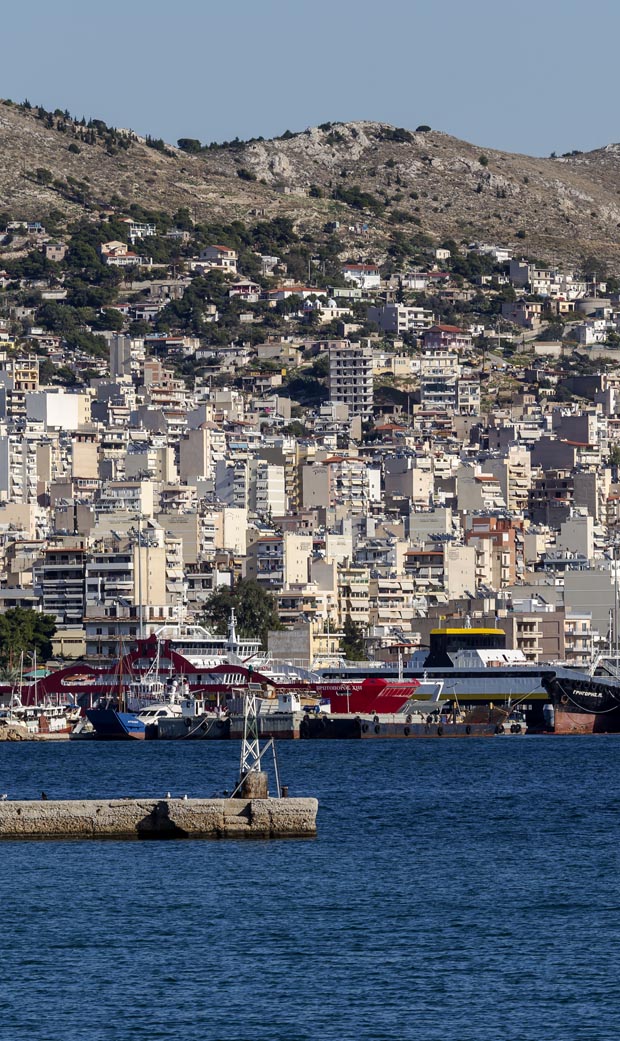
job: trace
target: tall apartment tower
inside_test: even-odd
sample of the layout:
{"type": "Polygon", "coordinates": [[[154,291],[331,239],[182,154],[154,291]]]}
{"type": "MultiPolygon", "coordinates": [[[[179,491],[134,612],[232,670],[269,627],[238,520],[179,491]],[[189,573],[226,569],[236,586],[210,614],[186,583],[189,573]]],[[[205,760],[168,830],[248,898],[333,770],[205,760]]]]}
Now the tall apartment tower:
{"type": "Polygon", "coordinates": [[[132,342],[130,337],[118,334],[111,337],[109,343],[109,352],[110,374],[112,378],[132,375],[132,342]]]}
{"type": "Polygon", "coordinates": [[[329,345],[329,392],[331,401],[345,403],[348,407],[350,416],[360,415],[365,418],[372,414],[373,398],[373,366],[372,349],[367,346],[354,345],[345,340],[329,345]]]}

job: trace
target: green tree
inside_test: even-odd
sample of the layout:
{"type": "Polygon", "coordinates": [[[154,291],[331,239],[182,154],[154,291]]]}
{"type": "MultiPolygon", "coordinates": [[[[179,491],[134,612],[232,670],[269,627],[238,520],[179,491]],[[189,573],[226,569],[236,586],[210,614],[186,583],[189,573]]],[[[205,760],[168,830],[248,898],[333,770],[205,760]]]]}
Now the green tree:
{"type": "Polygon", "coordinates": [[[264,590],[254,579],[239,579],[232,588],[220,588],[212,594],[205,604],[204,622],[220,633],[227,632],[231,609],[235,610],[239,636],[260,638],[263,648],[267,645],[268,630],[279,630],[283,628],[277,612],[275,600],[272,594],[264,590]]]}
{"type": "Polygon", "coordinates": [[[537,335],[536,340],[543,342],[550,342],[563,339],[564,327],[562,321],[556,321],[551,323],[537,335]]]}
{"type": "Polygon", "coordinates": [[[104,308],[99,315],[96,316],[91,323],[91,328],[95,331],[110,330],[118,332],[122,330],[125,324],[125,319],[123,313],[113,308],[104,308]]]}
{"type": "Polygon", "coordinates": [[[177,141],[178,148],[191,154],[196,154],[202,151],[202,146],[200,140],[189,138],[182,138],[177,141]]]}
{"type": "Polygon", "coordinates": [[[350,614],[347,614],[343,627],[343,632],[342,649],[347,660],[366,660],[367,656],[362,627],[352,620],[350,614]]]}
{"type": "Polygon", "coordinates": [[[181,230],[193,231],[193,223],[190,212],[189,207],[180,207],[173,216],[173,224],[181,230]]]}
{"type": "Polygon", "coordinates": [[[56,623],[53,616],[37,612],[33,610],[18,607],[9,609],[0,616],[0,666],[15,665],[22,653],[31,655],[35,651],[40,662],[44,662],[51,657],[52,649],[51,641],[56,629],[56,623]]]}

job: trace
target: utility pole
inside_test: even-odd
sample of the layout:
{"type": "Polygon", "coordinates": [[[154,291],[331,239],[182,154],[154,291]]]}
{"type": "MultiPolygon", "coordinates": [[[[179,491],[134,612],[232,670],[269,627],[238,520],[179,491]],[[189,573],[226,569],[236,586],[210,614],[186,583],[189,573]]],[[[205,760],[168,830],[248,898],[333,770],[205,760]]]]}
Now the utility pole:
{"type": "Polygon", "coordinates": [[[618,544],[616,541],[614,544],[614,660],[614,664],[617,664],[618,658],[618,544]]]}
{"type": "Polygon", "coordinates": [[[137,559],[138,571],[138,639],[143,639],[143,598],[142,575],[142,556],[141,552],[142,544],[142,514],[138,518],[137,550],[138,560],[137,559]]]}

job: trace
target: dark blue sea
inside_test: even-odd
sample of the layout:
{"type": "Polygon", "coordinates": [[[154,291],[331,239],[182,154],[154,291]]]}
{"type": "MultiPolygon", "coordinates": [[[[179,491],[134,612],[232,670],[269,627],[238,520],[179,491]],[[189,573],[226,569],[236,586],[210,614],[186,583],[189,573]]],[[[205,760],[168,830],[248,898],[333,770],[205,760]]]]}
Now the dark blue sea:
{"type": "MultiPolygon", "coordinates": [[[[509,737],[467,741],[281,742],[279,748],[280,771],[292,794],[319,796],[319,836],[313,840],[7,842],[0,845],[0,1041],[158,1041],[378,1041],[383,1038],[434,1041],[614,1041],[620,1036],[619,977],[620,945],[620,809],[618,771],[620,737],[509,737]]],[[[231,785],[238,770],[238,743],[0,743],[0,790],[13,798],[144,795],[210,796],[231,785]]]]}

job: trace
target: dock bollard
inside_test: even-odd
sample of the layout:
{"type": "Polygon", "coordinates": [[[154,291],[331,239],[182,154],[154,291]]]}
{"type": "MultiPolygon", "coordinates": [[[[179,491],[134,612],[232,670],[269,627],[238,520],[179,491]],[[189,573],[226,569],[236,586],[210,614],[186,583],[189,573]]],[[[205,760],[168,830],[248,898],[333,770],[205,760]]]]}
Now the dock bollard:
{"type": "Polygon", "coordinates": [[[281,791],[281,797],[284,798],[288,798],[288,790],[289,792],[288,786],[282,786],[281,791]]]}
{"type": "Polygon", "coordinates": [[[240,794],[242,798],[253,799],[268,799],[268,776],[266,772],[258,771],[250,771],[243,779],[240,794]]]}

